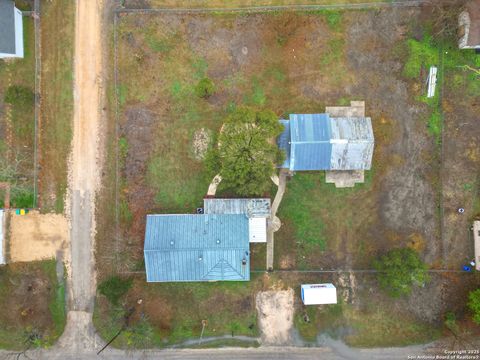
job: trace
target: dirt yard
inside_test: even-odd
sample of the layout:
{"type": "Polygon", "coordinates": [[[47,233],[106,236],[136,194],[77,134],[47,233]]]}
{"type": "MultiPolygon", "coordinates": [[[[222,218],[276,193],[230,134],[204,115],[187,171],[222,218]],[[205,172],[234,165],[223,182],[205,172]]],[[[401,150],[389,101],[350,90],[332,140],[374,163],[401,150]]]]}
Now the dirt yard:
{"type": "Polygon", "coordinates": [[[287,290],[279,291],[274,290],[263,292],[259,292],[256,296],[256,306],[259,325],[262,335],[262,343],[266,345],[284,345],[292,342],[291,333],[293,328],[294,308],[294,292],[291,288],[287,290]]]}
{"type": "Polygon", "coordinates": [[[67,220],[63,215],[57,214],[41,214],[37,211],[30,211],[27,215],[21,216],[10,212],[10,241],[8,245],[9,251],[9,262],[23,262],[40,260],[56,258],[58,251],[66,250],[68,242],[69,229],[67,220]]]}

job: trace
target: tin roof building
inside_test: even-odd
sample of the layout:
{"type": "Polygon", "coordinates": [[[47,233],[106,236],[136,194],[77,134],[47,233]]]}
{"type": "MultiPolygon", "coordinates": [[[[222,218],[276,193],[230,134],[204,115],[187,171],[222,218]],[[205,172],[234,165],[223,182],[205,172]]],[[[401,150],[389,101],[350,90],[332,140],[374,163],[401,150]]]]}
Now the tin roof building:
{"type": "Polygon", "coordinates": [[[182,282],[205,281],[248,281],[250,277],[249,242],[249,223],[246,214],[197,214],[193,215],[147,215],[144,251],[147,278],[147,282],[182,282]]]}
{"type": "Polygon", "coordinates": [[[322,114],[291,114],[288,120],[280,120],[284,126],[284,130],[277,140],[278,146],[286,152],[286,160],[280,167],[295,171],[322,170],[370,170],[372,162],[374,139],[371,121],[370,117],[330,117],[328,113],[322,114]]]}

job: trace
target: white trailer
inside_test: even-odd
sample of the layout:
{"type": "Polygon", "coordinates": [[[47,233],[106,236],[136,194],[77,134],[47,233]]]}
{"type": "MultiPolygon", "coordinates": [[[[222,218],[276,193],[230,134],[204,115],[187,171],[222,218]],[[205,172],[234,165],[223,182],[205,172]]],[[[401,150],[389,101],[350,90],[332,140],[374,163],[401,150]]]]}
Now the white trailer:
{"type": "Polygon", "coordinates": [[[305,305],[314,305],[333,304],[337,304],[337,296],[336,289],[334,285],[330,283],[326,283],[324,284],[305,284],[301,285],[301,294],[302,300],[305,305]]]}

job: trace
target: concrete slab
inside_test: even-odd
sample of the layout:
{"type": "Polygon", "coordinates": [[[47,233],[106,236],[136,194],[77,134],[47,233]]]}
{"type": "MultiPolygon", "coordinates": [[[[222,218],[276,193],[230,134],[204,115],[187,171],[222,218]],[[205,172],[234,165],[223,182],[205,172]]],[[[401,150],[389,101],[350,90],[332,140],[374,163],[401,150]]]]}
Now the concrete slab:
{"type": "Polygon", "coordinates": [[[355,184],[360,183],[364,183],[364,170],[355,170],[353,171],[326,171],[326,183],[334,183],[336,188],[343,188],[354,187],[355,184]]]}
{"type": "Polygon", "coordinates": [[[327,106],[325,112],[329,114],[330,117],[365,117],[365,101],[351,101],[349,106],[327,106]]]}

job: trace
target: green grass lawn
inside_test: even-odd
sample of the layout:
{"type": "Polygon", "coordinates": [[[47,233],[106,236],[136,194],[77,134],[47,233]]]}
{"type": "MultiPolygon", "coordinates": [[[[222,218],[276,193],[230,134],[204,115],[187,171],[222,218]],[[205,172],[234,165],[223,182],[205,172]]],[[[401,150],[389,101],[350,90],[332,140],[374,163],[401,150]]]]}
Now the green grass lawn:
{"type": "MultiPolygon", "coordinates": [[[[23,21],[24,33],[24,58],[7,61],[0,60],[0,106],[4,107],[0,120],[3,131],[0,140],[0,160],[1,166],[0,181],[11,183],[11,207],[34,207],[33,190],[33,174],[34,166],[33,162],[34,144],[34,87],[35,81],[34,34],[33,19],[24,17],[23,21]]],[[[3,196],[0,200],[0,205],[3,206],[3,196]]]]}
{"type": "Polygon", "coordinates": [[[0,348],[20,350],[30,347],[50,347],[63,332],[66,320],[65,295],[64,283],[57,280],[55,259],[36,262],[12,264],[0,268],[0,348]]]}
{"type": "Polygon", "coordinates": [[[39,192],[41,209],[45,212],[54,211],[61,214],[64,210],[64,200],[67,187],[67,161],[71,143],[73,115],[73,61],[75,4],[67,0],[61,0],[52,2],[44,2],[41,7],[42,15],[42,63],[41,86],[42,93],[40,133],[40,185],[39,192]]]}
{"type": "Polygon", "coordinates": [[[118,332],[125,322],[124,317],[128,309],[135,308],[128,327],[114,342],[114,346],[123,348],[136,347],[163,347],[178,344],[190,339],[199,339],[202,329],[202,321],[206,319],[206,325],[203,333],[203,337],[210,337],[228,335],[242,335],[254,337],[258,336],[254,298],[254,293],[262,287],[262,276],[254,274],[250,282],[187,283],[146,283],[143,277],[136,279],[131,289],[121,300],[118,306],[113,305],[104,297],[100,296],[97,300],[94,317],[95,326],[104,339],[109,339],[118,332]],[[142,299],[142,304],[138,304],[137,299],[142,299]]]}

